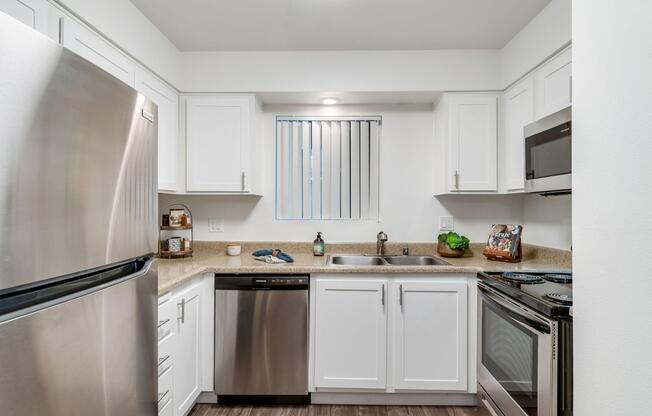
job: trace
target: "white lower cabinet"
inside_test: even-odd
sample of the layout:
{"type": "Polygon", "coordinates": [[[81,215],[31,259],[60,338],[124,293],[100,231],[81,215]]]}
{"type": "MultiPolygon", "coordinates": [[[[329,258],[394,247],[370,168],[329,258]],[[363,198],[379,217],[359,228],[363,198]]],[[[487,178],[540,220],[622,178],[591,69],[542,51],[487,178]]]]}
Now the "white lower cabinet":
{"type": "Polygon", "coordinates": [[[315,336],[315,386],[331,388],[351,388],[384,389],[386,385],[386,347],[387,315],[386,296],[388,281],[383,278],[359,280],[353,278],[338,280],[317,280],[315,304],[316,309],[315,336]]]}
{"type": "Polygon", "coordinates": [[[212,391],[212,381],[207,381],[206,373],[212,375],[213,327],[213,314],[206,311],[213,311],[213,275],[207,274],[175,289],[172,293],[162,296],[159,301],[159,343],[158,347],[159,401],[158,405],[159,415],[185,416],[193,406],[202,391],[212,391]],[[207,366],[210,370],[206,371],[207,366]]]}
{"type": "Polygon", "coordinates": [[[391,284],[391,295],[393,307],[393,333],[391,337],[394,343],[394,389],[467,391],[467,298],[468,286],[467,282],[443,282],[431,279],[394,279],[391,284]]]}
{"type": "Polygon", "coordinates": [[[368,391],[372,389],[381,392],[419,391],[475,393],[475,380],[470,374],[475,373],[475,349],[468,344],[475,341],[475,302],[470,302],[469,297],[474,293],[468,285],[475,285],[475,275],[412,276],[408,275],[321,275],[313,275],[311,286],[311,348],[312,392],[368,391]]]}
{"type": "Polygon", "coordinates": [[[172,296],[172,301],[177,305],[178,315],[176,321],[176,336],[174,386],[176,415],[184,415],[190,409],[201,391],[200,386],[200,349],[201,317],[200,313],[202,300],[201,285],[194,285],[172,296]]]}

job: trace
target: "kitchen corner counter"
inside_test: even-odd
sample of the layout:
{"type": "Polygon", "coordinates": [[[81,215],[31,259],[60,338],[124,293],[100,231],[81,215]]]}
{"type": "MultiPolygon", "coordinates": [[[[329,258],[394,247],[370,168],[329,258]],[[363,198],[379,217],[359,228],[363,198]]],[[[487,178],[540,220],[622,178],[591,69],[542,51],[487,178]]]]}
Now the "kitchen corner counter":
{"type": "MultiPolygon", "coordinates": [[[[227,274],[244,273],[279,274],[340,273],[467,273],[513,271],[568,271],[572,268],[570,252],[542,247],[524,245],[524,260],[519,263],[506,263],[487,260],[481,253],[482,244],[473,244],[467,255],[461,258],[443,258],[451,265],[437,266],[336,266],[327,264],[327,256],[315,257],[310,251],[311,244],[301,243],[242,243],[242,254],[238,256],[226,256],[224,243],[195,242],[195,257],[180,259],[157,259],[158,277],[158,291],[159,295],[170,291],[187,281],[206,272],[227,274]],[[283,264],[268,264],[253,258],[250,252],[263,247],[279,247],[293,256],[295,262],[283,264]]],[[[376,247],[368,242],[358,244],[336,244],[327,246],[326,253],[372,253],[376,247]]],[[[433,244],[425,243],[409,244],[413,254],[437,254],[433,244]]],[[[402,244],[393,243],[388,245],[388,254],[394,254],[400,251],[402,244]]]]}

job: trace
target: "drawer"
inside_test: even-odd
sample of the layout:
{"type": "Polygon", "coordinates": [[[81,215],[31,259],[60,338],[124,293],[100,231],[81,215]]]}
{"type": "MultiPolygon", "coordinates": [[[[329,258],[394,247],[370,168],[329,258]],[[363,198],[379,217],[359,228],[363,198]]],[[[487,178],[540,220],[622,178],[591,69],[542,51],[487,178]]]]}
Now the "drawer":
{"type": "Polygon", "coordinates": [[[172,407],[173,399],[173,367],[169,367],[167,370],[158,377],[158,409],[160,413],[163,410],[167,407],[172,407]]]}
{"type": "Polygon", "coordinates": [[[168,336],[173,333],[175,313],[175,309],[174,304],[171,300],[168,300],[158,306],[158,340],[160,341],[168,336]]]}
{"type": "Polygon", "coordinates": [[[172,365],[174,360],[173,359],[174,346],[173,335],[170,335],[159,342],[158,347],[158,375],[160,376],[168,370],[172,365]]]}

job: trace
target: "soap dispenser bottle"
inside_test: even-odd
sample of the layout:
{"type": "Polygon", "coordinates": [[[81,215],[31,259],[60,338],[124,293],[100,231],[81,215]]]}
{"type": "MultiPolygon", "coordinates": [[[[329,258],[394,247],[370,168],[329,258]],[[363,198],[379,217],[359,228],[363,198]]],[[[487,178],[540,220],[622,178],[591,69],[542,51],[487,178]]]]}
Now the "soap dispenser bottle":
{"type": "Polygon", "coordinates": [[[313,243],[313,252],[314,256],[323,256],[325,252],[325,243],[322,237],[322,233],[318,232],[316,238],[313,243]]]}

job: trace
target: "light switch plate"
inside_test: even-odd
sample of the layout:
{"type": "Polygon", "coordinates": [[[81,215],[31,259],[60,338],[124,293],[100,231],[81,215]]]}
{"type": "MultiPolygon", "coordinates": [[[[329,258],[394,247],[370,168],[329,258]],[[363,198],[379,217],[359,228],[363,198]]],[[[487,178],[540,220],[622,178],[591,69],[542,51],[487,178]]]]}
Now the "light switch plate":
{"type": "Polygon", "coordinates": [[[454,229],[454,218],[451,216],[440,216],[439,219],[439,227],[440,231],[453,231],[454,229]]]}
{"type": "Polygon", "coordinates": [[[223,233],[224,231],[224,220],[210,219],[208,221],[208,232],[211,233],[223,233]]]}

